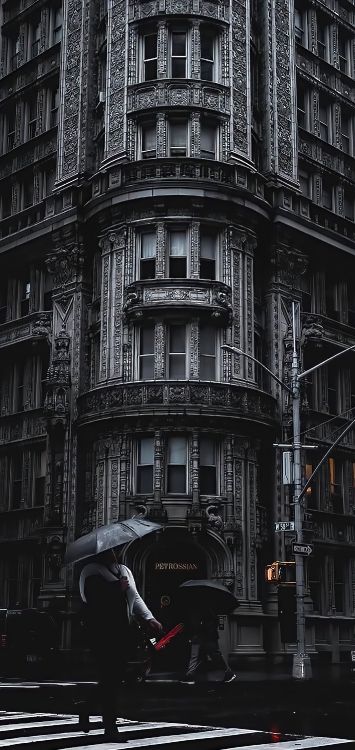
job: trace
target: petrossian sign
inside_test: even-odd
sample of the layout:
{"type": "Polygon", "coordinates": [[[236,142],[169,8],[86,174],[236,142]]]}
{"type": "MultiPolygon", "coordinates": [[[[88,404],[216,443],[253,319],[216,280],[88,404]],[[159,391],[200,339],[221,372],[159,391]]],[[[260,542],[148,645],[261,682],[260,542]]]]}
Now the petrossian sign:
{"type": "Polygon", "coordinates": [[[198,564],[191,562],[162,562],[156,561],[154,567],[155,571],[198,571],[198,564]]]}

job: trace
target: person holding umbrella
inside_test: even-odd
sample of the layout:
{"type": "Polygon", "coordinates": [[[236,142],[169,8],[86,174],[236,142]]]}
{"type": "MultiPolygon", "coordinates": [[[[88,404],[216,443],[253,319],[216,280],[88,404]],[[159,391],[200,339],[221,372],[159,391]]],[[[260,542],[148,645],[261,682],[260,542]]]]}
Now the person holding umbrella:
{"type": "MultiPolygon", "coordinates": [[[[153,634],[162,633],[162,624],[156,620],[138,592],[132,572],[120,562],[117,547],[127,542],[130,533],[133,539],[160,528],[160,525],[136,519],[131,519],[127,521],[98,528],[69,545],[66,555],[67,564],[91,557],[81,572],[79,583],[80,596],[84,606],[89,646],[95,659],[104,729],[105,740],[114,740],[119,735],[116,724],[117,714],[117,698],[120,685],[124,679],[127,659],[130,620],[135,618],[153,634]]],[[[79,728],[87,733],[90,729],[88,710],[82,707],[79,711],[79,728]]]]}
{"type": "Polygon", "coordinates": [[[235,597],[224,585],[207,580],[191,580],[183,583],[180,587],[180,597],[188,611],[187,622],[187,627],[190,637],[190,656],[185,678],[183,684],[195,684],[195,679],[213,673],[215,677],[214,681],[229,683],[235,680],[236,676],[227,664],[220,650],[218,627],[219,622],[217,613],[225,615],[240,605],[235,597]]]}

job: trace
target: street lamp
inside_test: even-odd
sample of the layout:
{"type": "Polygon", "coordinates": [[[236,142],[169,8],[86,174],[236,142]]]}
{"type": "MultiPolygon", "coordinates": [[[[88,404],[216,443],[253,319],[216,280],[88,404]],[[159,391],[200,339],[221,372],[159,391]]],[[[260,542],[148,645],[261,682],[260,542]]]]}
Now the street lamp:
{"type": "MultiPolygon", "coordinates": [[[[220,347],[235,354],[247,357],[257,363],[261,367],[292,396],[292,409],[293,439],[291,447],[293,452],[293,469],[295,530],[297,544],[301,546],[303,539],[303,510],[302,501],[307,489],[332,450],[350,429],[355,426],[355,419],[350,422],[327,451],[302,489],[301,441],[300,424],[301,420],[300,381],[307,375],[350,351],[355,349],[355,345],[348,347],[305,371],[300,372],[296,333],[296,304],[292,302],[292,332],[293,344],[291,374],[291,387],[282,381],[268,368],[253,356],[236,347],[226,344],[220,347]]],[[[295,552],[296,572],[296,610],[297,650],[293,658],[293,665],[292,676],[297,679],[307,679],[311,677],[311,665],[310,658],[306,653],[305,630],[305,612],[304,603],[305,589],[304,560],[303,555],[295,552]]]]}

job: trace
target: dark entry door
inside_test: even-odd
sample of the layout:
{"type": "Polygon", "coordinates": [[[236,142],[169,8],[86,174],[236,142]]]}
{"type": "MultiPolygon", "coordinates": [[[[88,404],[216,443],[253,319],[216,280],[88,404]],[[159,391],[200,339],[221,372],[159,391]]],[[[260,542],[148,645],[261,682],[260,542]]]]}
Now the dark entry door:
{"type": "MultiPolygon", "coordinates": [[[[147,560],[146,579],[146,599],[156,617],[162,622],[165,632],[178,623],[184,621],[185,614],[177,598],[178,586],[186,580],[206,578],[206,561],[203,551],[184,537],[180,541],[177,537],[169,542],[167,538],[156,546],[147,560]]],[[[162,651],[155,656],[153,667],[154,671],[184,671],[188,657],[188,643],[187,632],[179,635],[162,651]]]]}

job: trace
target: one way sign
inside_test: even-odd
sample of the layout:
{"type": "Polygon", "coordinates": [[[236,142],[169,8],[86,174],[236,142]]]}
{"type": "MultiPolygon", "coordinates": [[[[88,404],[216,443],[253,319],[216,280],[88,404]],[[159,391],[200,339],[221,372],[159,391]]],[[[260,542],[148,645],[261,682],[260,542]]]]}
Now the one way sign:
{"type": "Polygon", "coordinates": [[[313,552],[313,545],[307,544],[292,543],[292,550],[293,554],[299,554],[304,556],[308,556],[312,554],[313,552]]]}

